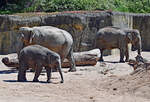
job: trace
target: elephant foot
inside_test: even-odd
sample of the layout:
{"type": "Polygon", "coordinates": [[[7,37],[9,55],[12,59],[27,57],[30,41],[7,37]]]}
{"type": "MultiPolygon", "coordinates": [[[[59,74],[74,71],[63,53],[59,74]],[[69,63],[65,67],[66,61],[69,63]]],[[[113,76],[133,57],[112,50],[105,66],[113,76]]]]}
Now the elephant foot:
{"type": "Polygon", "coordinates": [[[18,78],[18,82],[26,82],[28,80],[25,78],[18,78]]]}
{"type": "Polygon", "coordinates": [[[37,79],[33,79],[33,82],[39,82],[39,80],[37,79]]]}
{"type": "Polygon", "coordinates": [[[101,58],[97,61],[104,62],[103,58],[101,58]]]}
{"type": "Polygon", "coordinates": [[[49,80],[47,80],[47,83],[53,83],[49,80]]]}
{"type": "Polygon", "coordinates": [[[71,68],[67,71],[72,72],[76,72],[76,69],[75,68],[71,68]]]}
{"type": "Polygon", "coordinates": [[[27,80],[18,79],[18,82],[26,82],[27,80]]]}
{"type": "Polygon", "coordinates": [[[62,81],[61,79],[60,83],[64,83],[63,79],[62,81]]]}
{"type": "Polygon", "coordinates": [[[129,59],[126,59],[125,62],[129,62],[129,59]]]}
{"type": "Polygon", "coordinates": [[[125,61],[124,60],[120,60],[120,63],[125,63],[125,61]]]}

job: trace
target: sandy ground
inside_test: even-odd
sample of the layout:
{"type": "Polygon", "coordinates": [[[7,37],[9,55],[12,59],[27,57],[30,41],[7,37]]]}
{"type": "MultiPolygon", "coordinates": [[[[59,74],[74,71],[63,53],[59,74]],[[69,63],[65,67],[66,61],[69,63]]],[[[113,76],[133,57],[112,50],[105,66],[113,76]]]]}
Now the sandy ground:
{"type": "MultiPolygon", "coordinates": [[[[28,82],[17,82],[17,71],[15,70],[10,69],[0,62],[0,102],[150,102],[150,74],[148,74],[144,78],[148,78],[147,80],[143,82],[142,79],[138,81],[140,83],[138,83],[134,81],[135,84],[132,85],[134,78],[139,79],[143,76],[137,77],[132,77],[127,75],[132,72],[133,68],[126,63],[118,63],[119,59],[119,55],[110,55],[112,56],[108,56],[104,57],[105,62],[101,63],[99,62],[94,66],[87,66],[77,67],[77,72],[67,72],[68,69],[63,69],[64,81],[63,85],[60,82],[60,77],[58,72],[53,72],[52,75],[52,83],[46,83],[46,75],[44,71],[43,72],[41,76],[39,78],[40,82],[36,83],[32,82],[33,77],[35,73],[29,72],[27,72],[27,76],[28,82]],[[138,88],[132,88],[136,86],[138,88]],[[145,83],[147,84],[142,84],[145,83]]],[[[149,60],[150,60],[150,52],[142,52],[143,57],[149,60]]],[[[134,58],[136,56],[135,52],[131,52],[133,53],[130,53],[130,58],[134,58]]],[[[5,56],[1,55],[0,59],[5,56]]]]}

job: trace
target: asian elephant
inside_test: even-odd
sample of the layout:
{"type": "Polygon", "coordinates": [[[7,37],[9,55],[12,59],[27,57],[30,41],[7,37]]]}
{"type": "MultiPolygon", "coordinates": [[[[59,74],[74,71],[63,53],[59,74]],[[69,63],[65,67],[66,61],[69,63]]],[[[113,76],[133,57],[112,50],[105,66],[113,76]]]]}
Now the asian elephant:
{"type": "Polygon", "coordinates": [[[118,48],[120,51],[120,62],[124,62],[124,55],[125,57],[126,55],[126,59],[125,61],[128,61],[129,60],[129,56],[128,45],[130,42],[132,45],[132,49],[137,50],[138,50],[138,54],[141,55],[141,37],[139,31],[136,29],[123,29],[115,27],[105,27],[101,29],[97,32],[95,40],[95,45],[96,45],[95,47],[100,49],[101,53],[101,55],[99,61],[104,61],[103,58],[103,51],[106,49],[111,49],[118,48]]]}
{"type": "Polygon", "coordinates": [[[22,82],[27,81],[26,76],[26,70],[29,68],[33,68],[35,71],[35,75],[33,80],[34,82],[38,82],[39,81],[38,78],[41,72],[43,67],[45,67],[47,74],[47,82],[50,82],[51,76],[51,68],[55,68],[54,67],[58,68],[59,74],[60,72],[61,79],[61,83],[63,83],[63,77],[61,69],[61,59],[59,55],[60,54],[58,54],[53,51],[49,50],[49,49],[39,45],[30,45],[28,46],[23,48],[20,52],[19,57],[18,55],[19,63],[19,68],[18,77],[18,81],[22,82]]]}
{"type": "MultiPolygon", "coordinates": [[[[49,26],[41,26],[37,27],[31,27],[33,28],[27,27],[21,27],[19,30],[19,31],[21,34],[21,39],[22,39],[21,41],[23,42],[23,46],[26,46],[36,44],[43,46],[59,54],[61,58],[62,63],[63,61],[66,57],[69,61],[71,65],[70,69],[68,70],[71,71],[76,71],[75,60],[74,62],[73,51],[73,39],[71,35],[72,34],[70,34],[66,31],[55,27],[49,26]]],[[[22,49],[22,47],[19,48],[22,49]]],[[[18,53],[20,51],[19,49],[18,53]]]]}

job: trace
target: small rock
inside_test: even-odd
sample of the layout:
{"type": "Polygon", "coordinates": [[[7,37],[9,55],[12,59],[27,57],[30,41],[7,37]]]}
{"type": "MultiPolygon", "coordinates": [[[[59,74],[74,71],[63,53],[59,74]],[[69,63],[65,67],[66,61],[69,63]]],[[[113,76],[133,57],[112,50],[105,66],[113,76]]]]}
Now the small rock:
{"type": "Polygon", "coordinates": [[[91,99],[93,99],[92,95],[90,98],[91,99]]]}
{"type": "Polygon", "coordinates": [[[113,88],[114,91],[118,90],[116,89],[118,88],[113,88]]]}

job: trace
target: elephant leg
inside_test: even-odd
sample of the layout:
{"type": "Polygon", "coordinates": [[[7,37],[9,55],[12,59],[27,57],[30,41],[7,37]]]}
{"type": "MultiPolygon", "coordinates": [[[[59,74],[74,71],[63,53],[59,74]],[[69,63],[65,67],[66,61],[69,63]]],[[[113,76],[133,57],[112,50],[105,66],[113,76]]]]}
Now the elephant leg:
{"type": "Polygon", "coordinates": [[[99,59],[99,61],[103,62],[104,61],[103,57],[103,53],[104,49],[100,49],[101,55],[99,59]]]}
{"type": "Polygon", "coordinates": [[[75,72],[76,71],[76,67],[74,58],[73,53],[73,49],[71,47],[71,51],[70,49],[69,53],[67,57],[69,61],[70,65],[69,73],[70,72],[75,72]]]}
{"type": "Polygon", "coordinates": [[[141,49],[138,49],[138,55],[141,55],[141,49]]]}
{"type": "Polygon", "coordinates": [[[125,57],[126,55],[126,60],[124,61],[128,62],[129,60],[129,55],[128,46],[126,46],[125,57]]]}
{"type": "Polygon", "coordinates": [[[38,65],[36,69],[35,67],[35,75],[33,81],[34,82],[39,82],[38,78],[42,70],[42,66],[40,66],[38,65]]]}
{"type": "Polygon", "coordinates": [[[27,81],[26,76],[26,71],[27,67],[22,64],[19,65],[18,80],[19,82],[23,82],[27,81]]]}
{"type": "Polygon", "coordinates": [[[48,67],[44,67],[46,68],[47,76],[47,82],[50,83],[51,83],[50,78],[51,80],[51,76],[52,68],[48,67]]]}
{"type": "Polygon", "coordinates": [[[61,61],[59,61],[57,65],[57,68],[61,77],[61,81],[59,82],[63,83],[64,81],[61,68],[61,61]]]}
{"type": "Polygon", "coordinates": [[[124,49],[121,48],[120,51],[120,62],[124,62],[124,49]]]}

